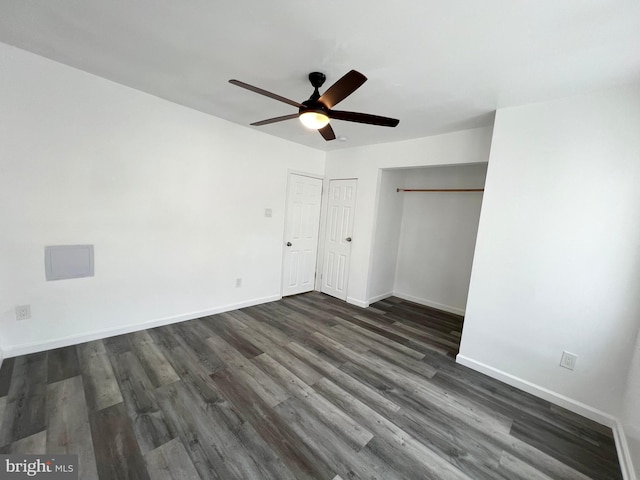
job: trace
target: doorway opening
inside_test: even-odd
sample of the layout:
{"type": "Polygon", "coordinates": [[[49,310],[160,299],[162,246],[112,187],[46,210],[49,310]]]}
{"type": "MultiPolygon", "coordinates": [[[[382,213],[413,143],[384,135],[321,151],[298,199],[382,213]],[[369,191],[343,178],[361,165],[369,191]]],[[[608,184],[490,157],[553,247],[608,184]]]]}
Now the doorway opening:
{"type": "Polygon", "coordinates": [[[439,311],[464,317],[468,292],[487,168],[487,163],[475,164],[380,170],[378,206],[372,251],[372,264],[369,282],[369,299],[370,303],[393,297],[436,309],[434,316],[439,311]]]}

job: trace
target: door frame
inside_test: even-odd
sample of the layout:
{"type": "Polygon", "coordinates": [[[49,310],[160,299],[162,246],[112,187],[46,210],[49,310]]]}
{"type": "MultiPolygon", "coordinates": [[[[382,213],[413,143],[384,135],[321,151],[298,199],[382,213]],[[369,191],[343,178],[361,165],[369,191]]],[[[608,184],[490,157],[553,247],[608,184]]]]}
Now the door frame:
{"type": "Polygon", "coordinates": [[[291,186],[289,181],[292,174],[321,180],[320,213],[318,235],[318,245],[316,254],[314,276],[314,290],[318,290],[318,277],[317,273],[321,249],[320,243],[321,239],[321,233],[323,230],[323,213],[325,210],[325,186],[326,180],[324,176],[320,174],[311,173],[292,169],[287,169],[286,184],[283,214],[283,226],[281,250],[281,265],[280,288],[280,298],[284,298],[283,294],[284,292],[283,283],[285,272],[284,260],[286,249],[287,222],[289,190],[291,186]]]}
{"type": "MultiPolygon", "coordinates": [[[[336,180],[354,180],[359,183],[359,177],[342,177],[340,178],[325,178],[323,185],[327,186],[323,190],[321,209],[321,222],[319,231],[318,256],[317,265],[324,266],[326,232],[328,211],[328,199],[330,182],[336,180]]],[[[321,290],[322,283],[319,275],[316,275],[315,290],[320,292],[321,290]]],[[[352,255],[349,256],[349,268],[351,267],[352,255]]],[[[348,297],[348,282],[347,284],[347,299],[348,297]]],[[[355,220],[355,209],[354,207],[354,222],[355,220]]],[[[356,199],[356,207],[357,205],[357,197],[356,199]]]]}

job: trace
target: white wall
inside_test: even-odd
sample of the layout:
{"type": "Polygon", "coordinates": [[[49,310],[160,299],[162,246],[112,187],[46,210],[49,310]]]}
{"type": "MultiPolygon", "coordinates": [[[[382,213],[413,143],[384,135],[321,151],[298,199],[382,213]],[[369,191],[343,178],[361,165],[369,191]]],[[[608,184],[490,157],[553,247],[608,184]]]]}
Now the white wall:
{"type": "Polygon", "coordinates": [[[395,170],[379,170],[379,176],[377,206],[377,214],[372,249],[372,257],[369,287],[369,301],[373,302],[387,297],[393,294],[403,211],[403,196],[397,192],[397,188],[402,188],[405,183],[406,172],[403,168],[395,170]]]}
{"type": "MultiPolygon", "coordinates": [[[[640,89],[635,86],[544,103],[498,110],[496,118],[459,361],[513,383],[566,401],[578,410],[619,416],[640,320],[640,187],[640,89]],[[579,355],[574,372],[558,366],[563,349],[579,355]]],[[[639,391],[627,400],[640,405],[639,391]]]]}
{"type": "Polygon", "coordinates": [[[327,179],[350,178],[358,178],[358,185],[350,272],[348,287],[348,301],[358,305],[367,305],[373,297],[370,293],[380,294],[380,288],[369,290],[371,280],[372,266],[375,259],[373,253],[373,241],[376,229],[378,181],[379,169],[442,165],[467,164],[487,162],[491,140],[491,128],[479,128],[407,141],[368,146],[341,150],[327,153],[326,166],[326,175],[327,179]]]}
{"type": "Polygon", "coordinates": [[[0,95],[0,199],[0,325],[5,355],[10,356],[102,335],[106,332],[132,329],[250,303],[279,298],[287,169],[324,174],[324,153],[293,144],[153,97],[0,43],[0,70],[3,74],[0,95]],[[44,281],[44,245],[95,244],[95,277],[51,282],[44,281]],[[14,320],[14,306],[30,303],[33,319],[20,322],[14,320]],[[264,208],[273,208],[273,218],[264,218],[264,208]],[[235,288],[235,278],[243,277],[243,287],[235,288]]]}
{"type": "MultiPolygon", "coordinates": [[[[444,193],[422,192],[407,192],[399,194],[404,200],[394,290],[397,296],[458,314],[464,315],[483,193],[479,192],[448,192],[444,193]]],[[[405,171],[406,178],[405,189],[448,188],[483,188],[487,169],[486,163],[462,166],[432,167],[405,171]]]]}

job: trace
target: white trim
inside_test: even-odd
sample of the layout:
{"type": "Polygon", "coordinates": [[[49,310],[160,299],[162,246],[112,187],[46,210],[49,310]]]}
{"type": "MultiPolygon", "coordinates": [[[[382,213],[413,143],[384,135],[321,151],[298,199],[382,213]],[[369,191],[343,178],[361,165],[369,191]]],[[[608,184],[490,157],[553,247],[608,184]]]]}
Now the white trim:
{"type": "Polygon", "coordinates": [[[490,366],[472,359],[461,354],[456,355],[456,362],[494,378],[519,389],[572,411],[597,422],[612,427],[615,425],[615,417],[592,407],[550,390],[490,366]]]}
{"type": "Polygon", "coordinates": [[[622,424],[617,418],[605,412],[515,376],[460,354],[456,358],[456,362],[484,374],[559,406],[597,422],[612,428],[620,465],[624,480],[636,480],[635,474],[627,441],[622,424]]]}
{"type": "Polygon", "coordinates": [[[455,307],[450,306],[402,293],[393,291],[373,297],[366,301],[359,300],[348,296],[346,302],[360,307],[365,308],[378,301],[394,296],[404,300],[434,308],[459,315],[464,316],[465,310],[455,307]]]}
{"type": "Polygon", "coordinates": [[[322,292],[322,279],[324,263],[326,224],[328,197],[329,190],[328,185],[330,180],[325,177],[323,179],[323,186],[321,202],[320,223],[318,234],[318,252],[316,262],[315,290],[322,292]]]}
{"type": "Polygon", "coordinates": [[[226,305],[205,310],[187,313],[114,328],[108,328],[86,333],[56,339],[41,343],[34,343],[24,344],[6,347],[4,353],[7,357],[14,357],[82,343],[128,333],[203,317],[279,300],[283,297],[279,295],[264,297],[233,304],[226,305]]]}
{"type": "Polygon", "coordinates": [[[363,308],[365,308],[369,307],[369,303],[365,301],[359,300],[351,297],[347,297],[346,300],[347,303],[363,308]]]}
{"type": "Polygon", "coordinates": [[[393,296],[409,301],[451,313],[463,316],[465,315],[465,310],[460,308],[447,305],[421,298],[399,292],[394,291],[393,296]]]}
{"type": "Polygon", "coordinates": [[[615,425],[611,428],[613,428],[614,437],[620,465],[624,480],[635,480],[637,479],[634,468],[633,462],[627,441],[627,437],[625,434],[623,424],[616,418],[615,425]]]}
{"type": "Polygon", "coordinates": [[[317,174],[288,168],[287,171],[287,175],[291,174],[295,174],[301,176],[302,176],[324,180],[324,174],[317,174]]]}
{"type": "Polygon", "coordinates": [[[394,295],[393,292],[389,292],[384,294],[383,294],[373,297],[368,300],[368,304],[370,305],[377,302],[385,299],[390,297],[394,295]]]}

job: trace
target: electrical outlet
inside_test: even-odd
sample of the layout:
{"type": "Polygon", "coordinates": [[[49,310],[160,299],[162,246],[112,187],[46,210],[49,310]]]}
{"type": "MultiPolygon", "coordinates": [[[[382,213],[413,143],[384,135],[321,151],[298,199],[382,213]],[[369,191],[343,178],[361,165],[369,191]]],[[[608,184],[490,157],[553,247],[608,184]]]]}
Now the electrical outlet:
{"type": "Polygon", "coordinates": [[[16,320],[27,320],[31,318],[31,314],[30,305],[20,305],[15,307],[15,310],[16,320]]]}
{"type": "Polygon", "coordinates": [[[560,366],[566,368],[570,370],[574,370],[577,359],[577,355],[574,354],[566,351],[563,351],[560,363],[560,366]]]}
{"type": "Polygon", "coordinates": [[[271,218],[273,213],[271,208],[265,208],[264,216],[268,218],[271,218]]]}
{"type": "Polygon", "coordinates": [[[236,281],[236,288],[238,288],[242,286],[242,278],[237,278],[236,281]]]}

